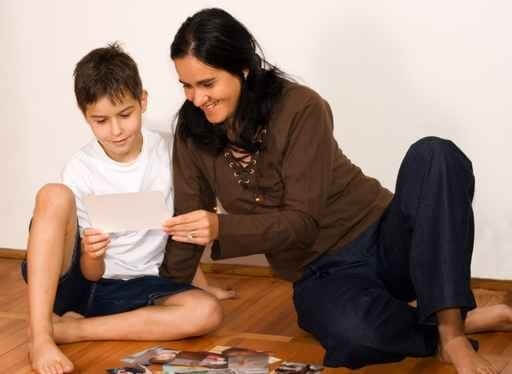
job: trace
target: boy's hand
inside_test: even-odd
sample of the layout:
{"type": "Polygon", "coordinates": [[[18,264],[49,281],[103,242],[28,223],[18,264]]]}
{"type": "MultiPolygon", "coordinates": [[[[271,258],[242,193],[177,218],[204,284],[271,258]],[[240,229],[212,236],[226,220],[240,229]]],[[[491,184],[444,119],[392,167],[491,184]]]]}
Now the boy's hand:
{"type": "Polygon", "coordinates": [[[94,259],[103,257],[110,242],[110,237],[102,231],[98,229],[90,228],[84,229],[82,241],[83,247],[83,253],[89,257],[94,259]]]}
{"type": "Polygon", "coordinates": [[[205,245],[217,239],[219,230],[219,222],[217,214],[209,212],[205,210],[198,210],[167,219],[163,224],[163,230],[173,237],[171,238],[176,241],[201,245],[205,245]]]}

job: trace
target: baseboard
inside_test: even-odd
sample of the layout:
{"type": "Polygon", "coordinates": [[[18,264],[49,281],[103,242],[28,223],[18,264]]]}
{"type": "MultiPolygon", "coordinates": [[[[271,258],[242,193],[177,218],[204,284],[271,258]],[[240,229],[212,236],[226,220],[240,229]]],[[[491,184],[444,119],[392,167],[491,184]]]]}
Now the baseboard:
{"type": "Polygon", "coordinates": [[[239,264],[208,263],[201,263],[201,269],[206,273],[216,273],[230,275],[257,276],[255,277],[273,277],[274,275],[270,267],[264,266],[245,265],[239,264]]]}
{"type": "Polygon", "coordinates": [[[471,288],[480,288],[489,290],[504,291],[512,291],[512,280],[487,279],[485,278],[471,278],[471,288]]]}
{"type": "Polygon", "coordinates": [[[25,250],[13,249],[0,248],[0,258],[15,259],[21,259],[21,260],[25,258],[26,252],[25,250]]]}
{"type": "MultiPolygon", "coordinates": [[[[229,275],[257,276],[262,277],[272,277],[273,274],[270,268],[265,266],[260,266],[236,264],[210,263],[201,263],[202,270],[207,273],[217,273],[229,275]]],[[[9,259],[25,259],[26,254],[26,250],[14,249],[0,248],[0,258],[9,259]]]]}
{"type": "MultiPolygon", "coordinates": [[[[238,264],[208,263],[201,263],[201,269],[206,273],[213,273],[229,275],[253,276],[260,277],[275,277],[270,267],[238,264]]],[[[512,280],[487,279],[485,278],[472,278],[471,283],[472,288],[481,288],[490,290],[505,291],[512,291],[512,280]]],[[[17,259],[21,260],[25,258],[26,250],[0,248],[0,258],[13,259],[17,259]]]]}

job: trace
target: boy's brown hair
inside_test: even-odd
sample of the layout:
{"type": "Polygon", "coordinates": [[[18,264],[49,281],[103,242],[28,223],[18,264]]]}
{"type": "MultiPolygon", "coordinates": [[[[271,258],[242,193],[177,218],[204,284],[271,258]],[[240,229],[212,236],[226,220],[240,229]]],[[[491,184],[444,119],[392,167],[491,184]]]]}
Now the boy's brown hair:
{"type": "Polygon", "coordinates": [[[74,90],[78,106],[84,114],[88,105],[93,104],[103,97],[108,96],[113,103],[119,103],[125,95],[130,94],[137,100],[141,100],[143,89],[141,80],[136,63],[129,55],[122,50],[118,43],[111,43],[107,47],[94,49],[81,59],[77,64],[74,70],[74,90]]]}

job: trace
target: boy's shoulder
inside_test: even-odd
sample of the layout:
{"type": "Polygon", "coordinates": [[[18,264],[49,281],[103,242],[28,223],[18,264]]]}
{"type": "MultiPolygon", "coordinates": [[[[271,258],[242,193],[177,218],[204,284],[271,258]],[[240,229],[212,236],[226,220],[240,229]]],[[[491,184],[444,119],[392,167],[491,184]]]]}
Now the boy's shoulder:
{"type": "Polygon", "coordinates": [[[145,144],[150,147],[161,146],[166,146],[168,147],[171,143],[171,139],[172,135],[169,133],[157,130],[147,128],[143,127],[141,130],[145,144]]]}
{"type": "Polygon", "coordinates": [[[78,164],[83,163],[83,161],[89,158],[96,158],[100,156],[103,151],[101,147],[95,138],[93,138],[74,153],[72,155],[65,164],[65,169],[70,165],[78,164]]]}

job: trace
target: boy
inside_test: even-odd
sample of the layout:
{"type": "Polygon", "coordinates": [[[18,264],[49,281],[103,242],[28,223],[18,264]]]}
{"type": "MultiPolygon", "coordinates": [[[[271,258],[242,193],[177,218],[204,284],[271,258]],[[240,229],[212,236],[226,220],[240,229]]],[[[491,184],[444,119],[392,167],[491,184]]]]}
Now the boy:
{"type": "MultiPolygon", "coordinates": [[[[159,190],[164,193],[167,206],[171,208],[171,179],[168,141],[157,133],[141,128],[142,116],[147,104],[147,92],[143,90],[136,63],[114,43],[106,48],[95,49],[79,61],[74,71],[76,100],[96,139],[81,149],[68,163],[62,173],[62,184],[50,184],[41,188],[37,195],[27,248],[27,261],[22,264],[22,272],[28,284],[30,314],[29,327],[30,342],[29,351],[33,369],[40,373],[58,373],[71,372],[74,366],[55,344],[91,340],[170,340],[205,334],[218,326],[222,319],[222,311],[216,298],[203,290],[159,277],[158,272],[168,238],[164,231],[131,231],[107,235],[98,228],[92,228],[82,202],[84,195],[159,190]]],[[[230,297],[223,290],[213,289],[219,296],[230,297]]],[[[196,279],[204,280],[204,276],[199,270],[196,279]]]]}

